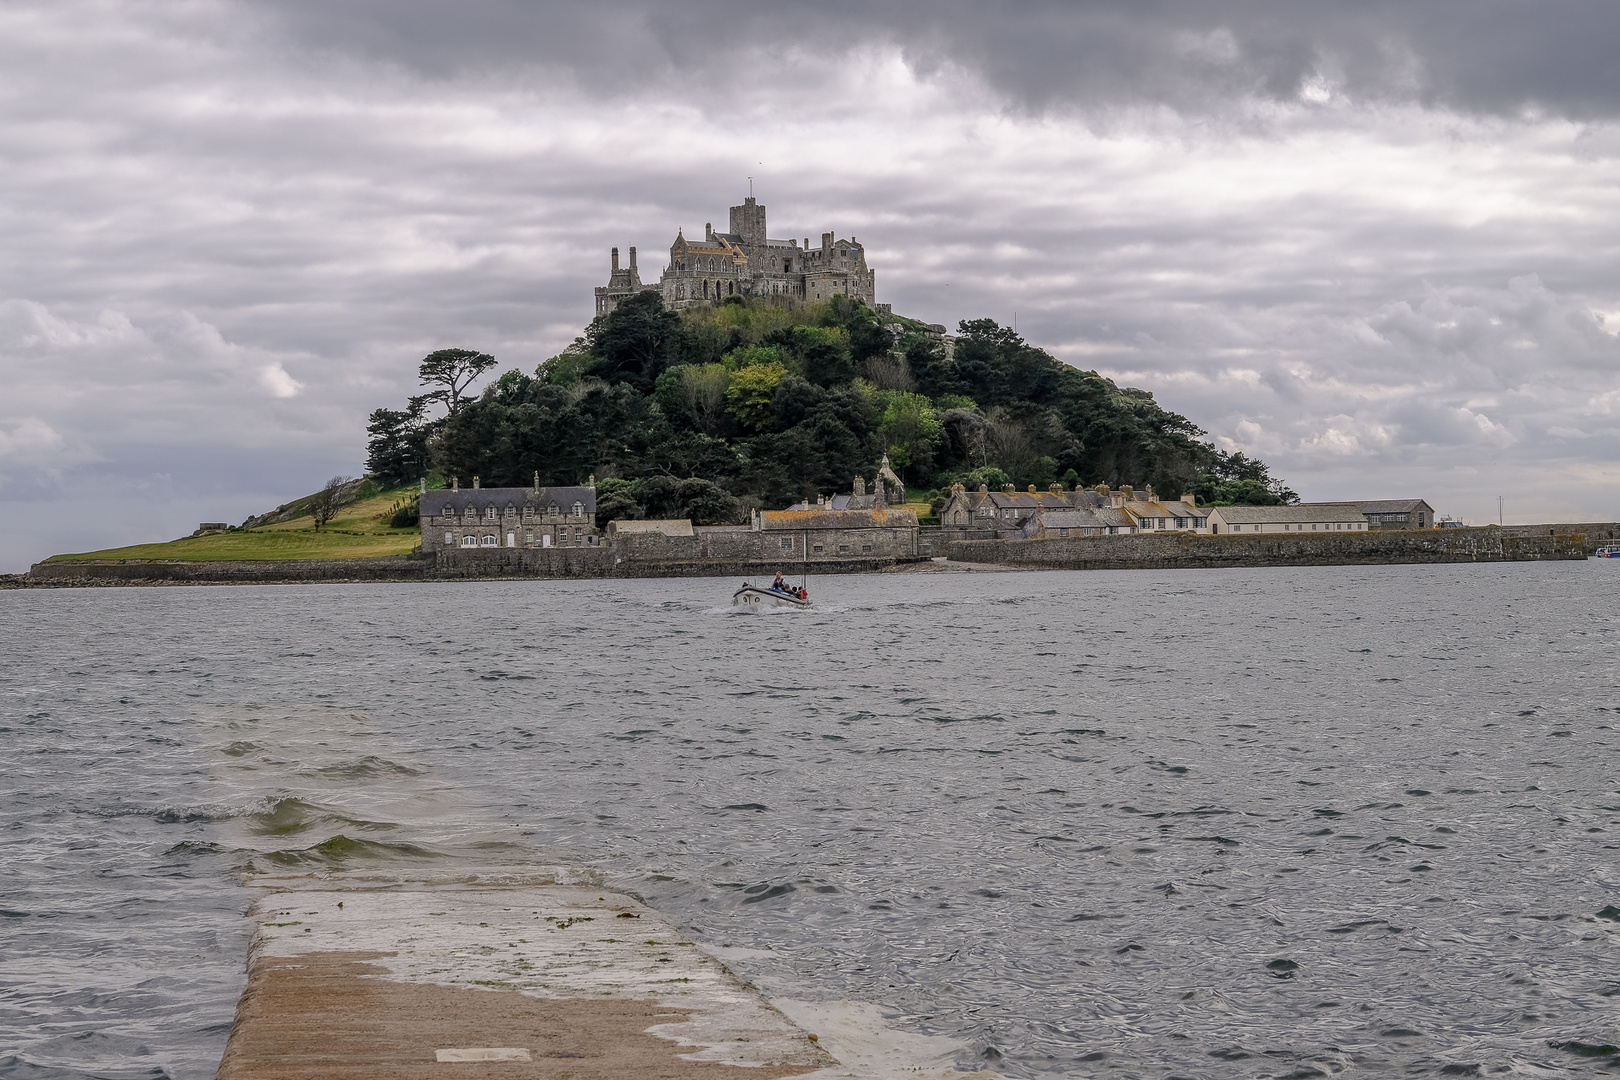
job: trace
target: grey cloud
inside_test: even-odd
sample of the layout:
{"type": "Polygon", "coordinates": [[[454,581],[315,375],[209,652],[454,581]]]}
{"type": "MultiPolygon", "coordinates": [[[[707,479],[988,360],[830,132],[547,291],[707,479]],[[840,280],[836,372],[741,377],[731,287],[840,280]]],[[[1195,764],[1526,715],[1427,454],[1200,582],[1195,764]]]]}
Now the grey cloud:
{"type": "Polygon", "coordinates": [[[335,0],[315,5],[293,0],[248,0],[281,18],[299,44],[386,60],[438,76],[465,76],[535,68],[568,73],[598,95],[634,95],[656,84],[681,90],[699,107],[734,108],[738,99],[712,96],[720,89],[743,96],[762,79],[802,79],[820,58],[831,75],[835,58],[855,46],[874,43],[901,47],[916,70],[927,75],[952,66],[976,73],[1022,106],[1133,104],[1148,101],[1201,112],[1235,97],[1294,101],[1315,80],[1363,100],[1403,101],[1509,114],[1531,107],[1574,116],[1611,116],[1620,108],[1620,66],[1612,63],[1620,37],[1620,8],[1577,0],[1529,4],[1506,0],[1368,0],[1355,4],[1316,0],[1286,4],[1256,0],[1046,0],[993,4],[954,0],[833,0],[814,4],[692,0],[678,4],[631,0],[586,5],[515,0],[335,0]]]}

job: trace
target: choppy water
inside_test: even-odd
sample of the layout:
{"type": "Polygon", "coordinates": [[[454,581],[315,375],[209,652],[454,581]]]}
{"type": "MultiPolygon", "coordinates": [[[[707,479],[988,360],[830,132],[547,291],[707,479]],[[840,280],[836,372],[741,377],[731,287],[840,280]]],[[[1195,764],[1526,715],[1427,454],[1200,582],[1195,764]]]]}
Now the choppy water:
{"type": "Polygon", "coordinates": [[[1235,1077],[1614,1074],[1620,1030],[1620,685],[1615,607],[1620,566],[1588,564],[830,578],[815,583],[819,612],[737,616],[721,606],[732,582],[684,581],[0,592],[6,636],[0,695],[0,1077],[211,1077],[243,978],[245,868],[572,862],[590,865],[672,915],[775,996],[878,1003],[900,1027],[959,1038],[962,1064],[1016,1076],[1235,1077]]]}

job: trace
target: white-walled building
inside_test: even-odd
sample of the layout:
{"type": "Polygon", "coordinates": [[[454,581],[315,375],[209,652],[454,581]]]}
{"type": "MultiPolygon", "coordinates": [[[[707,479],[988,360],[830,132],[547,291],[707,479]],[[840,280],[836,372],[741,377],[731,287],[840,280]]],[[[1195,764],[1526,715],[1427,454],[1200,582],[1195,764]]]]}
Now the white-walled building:
{"type": "Polygon", "coordinates": [[[1352,503],[1319,503],[1304,505],[1278,506],[1228,506],[1208,508],[1210,532],[1216,534],[1286,533],[1291,532],[1362,532],[1368,529],[1367,517],[1352,503]]]}

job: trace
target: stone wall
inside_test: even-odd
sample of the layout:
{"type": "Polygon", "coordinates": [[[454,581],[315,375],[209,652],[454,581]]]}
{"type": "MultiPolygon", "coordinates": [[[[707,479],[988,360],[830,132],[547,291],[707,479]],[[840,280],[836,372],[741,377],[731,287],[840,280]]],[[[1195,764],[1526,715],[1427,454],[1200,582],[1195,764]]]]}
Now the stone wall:
{"type": "Polygon", "coordinates": [[[1587,550],[1590,555],[1598,546],[1608,543],[1620,542],[1620,523],[1610,522],[1587,522],[1583,523],[1554,523],[1506,526],[1499,528],[1504,537],[1536,537],[1582,535],[1586,537],[1587,550]]]}
{"type": "Polygon", "coordinates": [[[144,560],[110,561],[83,560],[38,563],[31,567],[27,577],[29,585],[104,585],[170,583],[281,583],[355,581],[415,581],[429,576],[431,562],[408,556],[335,560],[258,560],[199,562],[144,560]]]}
{"type": "Polygon", "coordinates": [[[1505,535],[1501,529],[1489,528],[1350,533],[1229,535],[1151,534],[1059,540],[992,540],[947,543],[947,554],[951,560],[1050,569],[1207,568],[1265,566],[1577,560],[1586,558],[1586,538],[1581,535],[1505,535]]]}

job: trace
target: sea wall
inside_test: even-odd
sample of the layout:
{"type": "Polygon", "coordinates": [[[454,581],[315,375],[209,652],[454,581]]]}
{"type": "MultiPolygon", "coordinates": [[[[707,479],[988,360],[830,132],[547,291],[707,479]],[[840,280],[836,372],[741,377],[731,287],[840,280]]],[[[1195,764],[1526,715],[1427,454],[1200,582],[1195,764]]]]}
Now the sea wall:
{"type": "Polygon", "coordinates": [[[1584,535],[1588,554],[1594,553],[1599,546],[1609,543],[1620,542],[1620,522],[1586,522],[1582,523],[1555,523],[1503,526],[1499,528],[1503,536],[1515,538],[1584,535]]]}
{"type": "Polygon", "coordinates": [[[432,569],[428,561],[409,556],[330,560],[282,560],[194,561],[133,560],[115,561],[77,560],[33,564],[26,576],[30,585],[110,585],[252,583],[273,583],[422,580],[432,569]]]}
{"type": "Polygon", "coordinates": [[[1587,558],[1585,535],[1506,535],[1498,528],[1308,534],[1206,535],[1175,533],[1044,540],[977,540],[946,543],[946,553],[951,560],[1048,569],[1220,568],[1229,567],[1572,560],[1587,558]]]}

